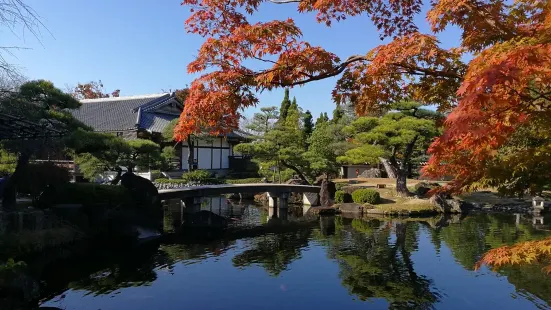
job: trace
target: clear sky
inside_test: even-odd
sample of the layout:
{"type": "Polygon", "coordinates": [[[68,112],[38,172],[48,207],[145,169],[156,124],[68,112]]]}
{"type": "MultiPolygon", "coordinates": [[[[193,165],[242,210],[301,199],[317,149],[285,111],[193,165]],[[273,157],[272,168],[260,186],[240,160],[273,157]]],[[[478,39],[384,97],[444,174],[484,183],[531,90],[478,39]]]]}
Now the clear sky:
{"type": "MultiPolygon", "coordinates": [[[[179,0],[96,0],[92,1],[76,0],[26,0],[28,4],[40,15],[47,29],[41,31],[40,41],[28,33],[15,36],[7,29],[0,29],[0,46],[22,46],[30,49],[16,51],[14,62],[21,67],[25,76],[30,79],[48,79],[61,88],[81,82],[102,80],[107,91],[121,89],[121,96],[155,93],[165,90],[183,88],[195,78],[187,73],[186,66],[196,54],[204,38],[185,33],[184,22],[189,14],[188,8],[181,6],[179,0]]],[[[266,20],[293,18],[303,31],[304,39],[315,45],[320,45],[344,59],[353,54],[361,54],[382,43],[375,28],[367,17],[352,18],[328,28],[317,23],[313,14],[297,14],[296,4],[278,5],[267,3],[262,5],[261,12],[254,15],[254,20],[266,20]]],[[[321,112],[330,112],[335,108],[330,95],[337,78],[317,82],[291,90],[291,95],[297,97],[297,102],[303,109],[312,111],[315,118],[321,112]]],[[[283,89],[260,94],[260,106],[279,105],[283,96],[283,89]]],[[[457,45],[458,32],[452,29],[439,35],[444,47],[457,45]]],[[[423,15],[418,18],[423,30],[428,30],[423,15]]],[[[257,109],[249,109],[244,114],[250,115],[257,109]]]]}

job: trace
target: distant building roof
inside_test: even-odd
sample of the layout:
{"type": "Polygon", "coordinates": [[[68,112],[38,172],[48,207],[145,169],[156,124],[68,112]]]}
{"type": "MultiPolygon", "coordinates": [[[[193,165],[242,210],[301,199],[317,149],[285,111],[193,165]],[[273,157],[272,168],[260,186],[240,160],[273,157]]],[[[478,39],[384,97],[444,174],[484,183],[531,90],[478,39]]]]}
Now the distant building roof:
{"type": "Polygon", "coordinates": [[[173,119],[178,117],[180,113],[163,111],[159,109],[164,105],[177,102],[173,94],[164,93],[162,94],[156,94],[137,96],[90,99],[81,100],[82,105],[79,109],[71,111],[74,117],[98,131],[123,131],[137,129],[142,129],[154,132],[162,132],[162,129],[173,119]]]}
{"type": "MultiPolygon", "coordinates": [[[[92,99],[81,100],[81,108],[70,111],[73,116],[96,131],[108,132],[141,129],[151,132],[156,132],[161,133],[166,126],[174,119],[179,117],[183,108],[176,98],[174,93],[163,93],[159,94],[155,94],[135,96],[92,99]]],[[[226,135],[229,138],[240,140],[250,139],[250,135],[240,130],[236,130],[226,135]]]]}

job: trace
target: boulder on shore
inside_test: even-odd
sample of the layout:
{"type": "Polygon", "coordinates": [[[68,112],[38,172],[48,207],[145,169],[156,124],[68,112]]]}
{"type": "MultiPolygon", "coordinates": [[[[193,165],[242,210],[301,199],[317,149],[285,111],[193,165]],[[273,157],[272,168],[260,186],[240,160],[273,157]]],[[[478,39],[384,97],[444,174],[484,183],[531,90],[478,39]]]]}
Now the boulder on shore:
{"type": "Polygon", "coordinates": [[[461,200],[457,199],[447,199],[446,195],[441,194],[437,194],[432,196],[429,201],[433,205],[438,208],[441,213],[452,214],[456,214],[464,212],[469,209],[469,204],[461,200]]]}

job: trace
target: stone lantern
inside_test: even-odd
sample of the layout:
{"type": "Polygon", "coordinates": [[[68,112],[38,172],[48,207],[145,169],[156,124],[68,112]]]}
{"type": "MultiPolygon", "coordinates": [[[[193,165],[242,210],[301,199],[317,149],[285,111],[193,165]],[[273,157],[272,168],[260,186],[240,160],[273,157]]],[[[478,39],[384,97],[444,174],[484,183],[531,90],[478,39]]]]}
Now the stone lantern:
{"type": "Polygon", "coordinates": [[[546,204],[545,200],[542,197],[536,196],[532,198],[532,204],[535,211],[540,211],[544,210],[546,204]]]}

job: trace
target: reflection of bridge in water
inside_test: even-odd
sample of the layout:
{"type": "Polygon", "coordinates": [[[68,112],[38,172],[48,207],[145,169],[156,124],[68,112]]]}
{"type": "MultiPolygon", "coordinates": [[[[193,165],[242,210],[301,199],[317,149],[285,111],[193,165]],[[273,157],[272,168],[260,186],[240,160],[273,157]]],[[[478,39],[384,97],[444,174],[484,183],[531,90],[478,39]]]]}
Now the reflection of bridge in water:
{"type": "Polygon", "coordinates": [[[221,211],[223,205],[227,208],[227,202],[221,195],[226,194],[249,193],[260,193],[267,192],[269,200],[269,207],[268,218],[278,218],[287,219],[288,200],[291,193],[303,193],[303,204],[308,205],[315,206],[319,205],[319,196],[320,186],[282,184],[258,183],[256,184],[232,184],[201,186],[191,187],[179,189],[159,190],[160,199],[164,201],[171,200],[183,201],[181,208],[185,208],[185,213],[193,213],[203,210],[202,205],[209,204],[212,208],[207,210],[216,209],[216,203],[221,211]],[[206,201],[204,197],[208,197],[206,201]]]}

